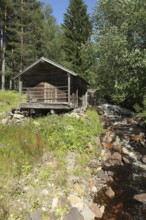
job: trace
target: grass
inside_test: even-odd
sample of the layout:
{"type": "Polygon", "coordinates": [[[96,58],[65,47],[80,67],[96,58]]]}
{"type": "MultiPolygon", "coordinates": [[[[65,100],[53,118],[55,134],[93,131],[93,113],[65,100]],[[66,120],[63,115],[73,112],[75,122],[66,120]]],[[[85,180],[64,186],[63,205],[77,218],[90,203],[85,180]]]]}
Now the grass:
{"type": "MultiPolygon", "coordinates": [[[[33,179],[37,178],[37,181],[28,182],[28,183],[34,187],[42,187],[49,181],[64,190],[67,186],[68,174],[65,162],[68,150],[76,152],[76,166],[74,172],[75,175],[80,176],[86,176],[85,169],[90,159],[95,157],[99,154],[99,150],[96,141],[94,141],[94,137],[99,136],[103,131],[98,115],[93,109],[88,109],[85,115],[85,117],[81,118],[70,117],[68,114],[64,115],[49,115],[46,117],[28,121],[20,125],[6,125],[0,124],[0,173],[1,177],[0,182],[1,193],[0,198],[0,203],[1,207],[6,207],[6,210],[2,208],[0,210],[0,219],[6,219],[10,216],[9,205],[9,201],[21,197],[25,196],[25,194],[21,189],[17,190],[15,185],[16,179],[20,180],[24,178],[27,183],[27,178],[34,172],[35,173],[33,179]],[[93,149],[88,149],[86,145],[90,142],[93,146],[93,149]],[[51,159],[43,159],[48,153],[51,159]],[[45,164],[43,168],[42,162],[45,164]]],[[[0,92],[0,102],[2,106],[0,112],[9,112],[11,108],[17,108],[18,104],[18,93],[6,91],[7,92],[0,92]]],[[[32,199],[32,206],[34,209],[38,207],[37,203],[32,199]]],[[[26,205],[27,201],[25,201],[26,205]]]]}
{"type": "Polygon", "coordinates": [[[1,109],[0,107],[0,112],[11,112],[9,111],[13,108],[18,108],[18,97],[19,99],[18,92],[16,91],[0,91],[0,103],[1,109]]]}

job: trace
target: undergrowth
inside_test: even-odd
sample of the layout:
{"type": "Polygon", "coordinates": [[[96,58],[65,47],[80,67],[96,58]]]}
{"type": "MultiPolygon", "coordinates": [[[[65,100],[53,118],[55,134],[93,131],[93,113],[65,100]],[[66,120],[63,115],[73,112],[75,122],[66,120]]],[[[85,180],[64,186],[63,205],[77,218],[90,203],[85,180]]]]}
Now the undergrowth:
{"type": "MultiPolygon", "coordinates": [[[[65,190],[67,186],[68,174],[65,161],[68,150],[71,151],[76,152],[76,168],[73,173],[78,176],[86,176],[85,171],[85,167],[90,159],[99,154],[99,150],[97,145],[96,138],[98,136],[103,132],[102,127],[97,113],[92,109],[88,109],[84,117],[77,118],[70,115],[71,114],[57,115],[49,115],[43,118],[39,118],[34,120],[32,119],[20,125],[12,124],[14,125],[6,125],[0,124],[0,176],[1,174],[0,183],[1,192],[0,201],[2,203],[2,207],[8,207],[5,209],[0,209],[0,219],[8,219],[7,215],[10,216],[11,211],[9,211],[9,202],[17,198],[25,196],[24,191],[15,186],[16,179],[25,179],[27,182],[27,177],[33,173],[36,168],[37,174],[36,176],[37,180],[30,183],[33,187],[40,187],[46,185],[47,181],[53,182],[57,188],[57,186],[65,190]],[[53,162],[46,159],[48,164],[43,167],[42,162],[44,157],[49,154],[49,155],[53,155],[53,162]],[[93,147],[91,150],[88,146],[89,141],[93,147]],[[41,170],[38,169],[40,165],[41,170]]],[[[31,207],[37,208],[36,201],[37,203],[36,197],[38,198],[36,193],[33,200],[33,196],[31,196],[31,207]]],[[[26,197],[24,199],[26,204],[28,202],[26,197]]],[[[12,214],[16,214],[17,210],[12,214]]],[[[17,219],[15,216],[13,219],[17,219]]]]}
{"type": "Polygon", "coordinates": [[[92,137],[100,135],[102,129],[97,113],[89,108],[86,113],[85,118],[80,118],[70,117],[70,114],[64,115],[50,115],[46,117],[37,119],[35,120],[31,120],[22,125],[4,125],[0,124],[0,171],[6,174],[10,173],[21,174],[22,170],[22,165],[26,163],[26,162],[33,163],[35,157],[40,157],[43,153],[43,151],[48,150],[59,152],[57,156],[62,158],[62,156],[66,150],[77,151],[81,153],[90,150],[86,147],[88,142],[92,142],[93,146],[95,145],[94,140],[92,141],[92,137]]]}
{"type": "Polygon", "coordinates": [[[0,113],[3,112],[11,112],[9,111],[13,108],[18,108],[18,92],[14,91],[0,91],[0,113]]]}

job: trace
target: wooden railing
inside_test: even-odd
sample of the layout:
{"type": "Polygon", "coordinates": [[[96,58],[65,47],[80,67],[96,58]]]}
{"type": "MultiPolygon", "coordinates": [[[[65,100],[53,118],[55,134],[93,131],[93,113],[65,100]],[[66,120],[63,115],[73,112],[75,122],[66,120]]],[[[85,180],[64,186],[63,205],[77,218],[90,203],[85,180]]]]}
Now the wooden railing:
{"type": "Polygon", "coordinates": [[[50,88],[38,87],[23,87],[23,93],[27,94],[26,95],[26,102],[33,103],[47,103],[64,102],[68,102],[68,87],[66,86],[59,86],[55,87],[55,86],[50,88]]]}

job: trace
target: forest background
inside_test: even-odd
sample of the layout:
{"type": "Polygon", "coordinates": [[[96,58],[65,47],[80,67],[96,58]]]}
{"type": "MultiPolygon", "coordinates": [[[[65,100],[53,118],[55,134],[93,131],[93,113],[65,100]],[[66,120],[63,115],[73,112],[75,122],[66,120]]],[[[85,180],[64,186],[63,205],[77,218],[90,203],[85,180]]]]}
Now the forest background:
{"type": "Polygon", "coordinates": [[[61,26],[57,24],[56,19],[53,15],[52,9],[50,5],[46,5],[37,0],[1,0],[0,5],[0,73],[0,84],[2,90],[13,88],[13,77],[34,61],[43,56],[60,64],[78,73],[83,77],[88,80],[90,84],[90,88],[96,90],[99,97],[105,97],[112,102],[116,104],[120,104],[126,107],[140,111],[145,107],[146,81],[146,1],[136,0],[98,0],[91,15],[87,14],[87,6],[83,0],[70,0],[61,26]]]}

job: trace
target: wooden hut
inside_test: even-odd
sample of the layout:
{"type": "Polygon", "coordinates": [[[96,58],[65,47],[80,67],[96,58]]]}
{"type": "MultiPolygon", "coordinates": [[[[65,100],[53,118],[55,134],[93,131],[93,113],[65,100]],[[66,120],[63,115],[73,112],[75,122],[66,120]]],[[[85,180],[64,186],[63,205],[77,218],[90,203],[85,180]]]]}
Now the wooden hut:
{"type": "Polygon", "coordinates": [[[62,110],[68,110],[80,107],[87,108],[87,90],[88,82],[76,73],[54,62],[43,57],[42,57],[27,68],[15,77],[14,76],[14,80],[18,80],[19,84],[19,93],[20,109],[27,110],[33,109],[62,110]],[[25,96],[25,101],[21,99],[25,96]]]}

